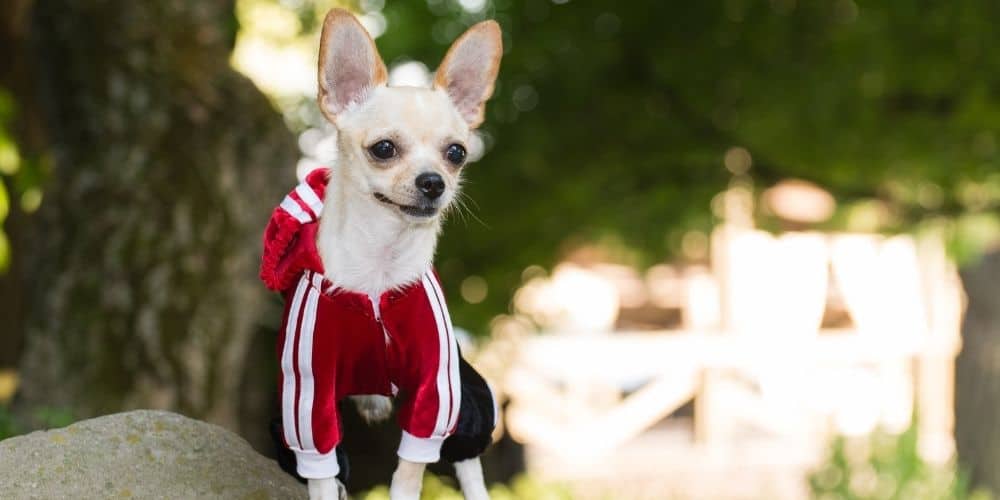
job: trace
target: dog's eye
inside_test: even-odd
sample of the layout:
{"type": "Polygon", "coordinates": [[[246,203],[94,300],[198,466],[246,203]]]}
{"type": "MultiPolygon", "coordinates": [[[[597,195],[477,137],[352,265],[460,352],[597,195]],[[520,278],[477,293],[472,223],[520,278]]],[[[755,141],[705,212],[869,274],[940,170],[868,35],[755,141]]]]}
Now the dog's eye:
{"type": "Polygon", "coordinates": [[[445,155],[448,161],[455,165],[461,165],[465,160],[467,154],[466,150],[462,145],[458,144],[451,144],[447,149],[445,155]]]}
{"type": "Polygon", "coordinates": [[[393,142],[386,140],[382,140],[369,147],[369,152],[376,158],[380,160],[387,160],[393,158],[397,153],[396,147],[393,142]]]}

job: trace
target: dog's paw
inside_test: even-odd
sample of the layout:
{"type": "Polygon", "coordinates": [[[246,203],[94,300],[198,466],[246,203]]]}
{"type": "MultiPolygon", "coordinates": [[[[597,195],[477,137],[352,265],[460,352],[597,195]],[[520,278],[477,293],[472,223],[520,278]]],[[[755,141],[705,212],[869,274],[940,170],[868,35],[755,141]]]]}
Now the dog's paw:
{"type": "Polygon", "coordinates": [[[336,478],[327,478],[325,479],[312,479],[308,480],[308,488],[310,500],[347,500],[347,494],[346,487],[336,478]]]}
{"type": "Polygon", "coordinates": [[[392,400],[386,396],[374,395],[365,395],[363,396],[355,396],[351,397],[355,404],[360,415],[369,423],[375,423],[386,419],[390,416],[392,409],[392,400]]]}

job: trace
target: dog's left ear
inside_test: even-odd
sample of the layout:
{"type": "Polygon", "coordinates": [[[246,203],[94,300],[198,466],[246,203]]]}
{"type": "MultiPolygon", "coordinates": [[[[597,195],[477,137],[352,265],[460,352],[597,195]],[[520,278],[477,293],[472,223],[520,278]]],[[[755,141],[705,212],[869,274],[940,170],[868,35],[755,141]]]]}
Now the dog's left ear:
{"type": "Polygon", "coordinates": [[[500,26],[494,21],[490,20],[478,23],[470,28],[452,44],[435,75],[434,87],[444,89],[470,128],[476,128],[482,123],[484,116],[484,104],[492,95],[503,50],[500,26]]]}

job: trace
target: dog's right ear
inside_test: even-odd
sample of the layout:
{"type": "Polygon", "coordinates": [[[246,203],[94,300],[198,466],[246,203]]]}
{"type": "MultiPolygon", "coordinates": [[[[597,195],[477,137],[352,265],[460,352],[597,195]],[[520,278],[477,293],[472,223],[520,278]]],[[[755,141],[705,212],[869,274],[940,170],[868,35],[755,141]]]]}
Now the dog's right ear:
{"type": "Polygon", "coordinates": [[[320,46],[318,80],[319,91],[318,100],[321,111],[332,122],[336,123],[336,116],[352,105],[363,102],[371,90],[387,81],[387,70],[370,35],[351,13],[342,9],[332,9],[326,16],[323,26],[320,46]]]}

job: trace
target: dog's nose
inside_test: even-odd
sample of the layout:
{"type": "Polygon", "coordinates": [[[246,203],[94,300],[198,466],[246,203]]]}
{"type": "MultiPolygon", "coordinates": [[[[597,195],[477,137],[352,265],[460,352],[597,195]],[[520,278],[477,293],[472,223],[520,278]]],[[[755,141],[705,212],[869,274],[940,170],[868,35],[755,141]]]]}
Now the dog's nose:
{"type": "Polygon", "coordinates": [[[444,180],[439,174],[433,173],[422,173],[416,177],[415,182],[418,189],[428,198],[433,200],[441,196],[445,189],[445,184],[444,180]]]}

